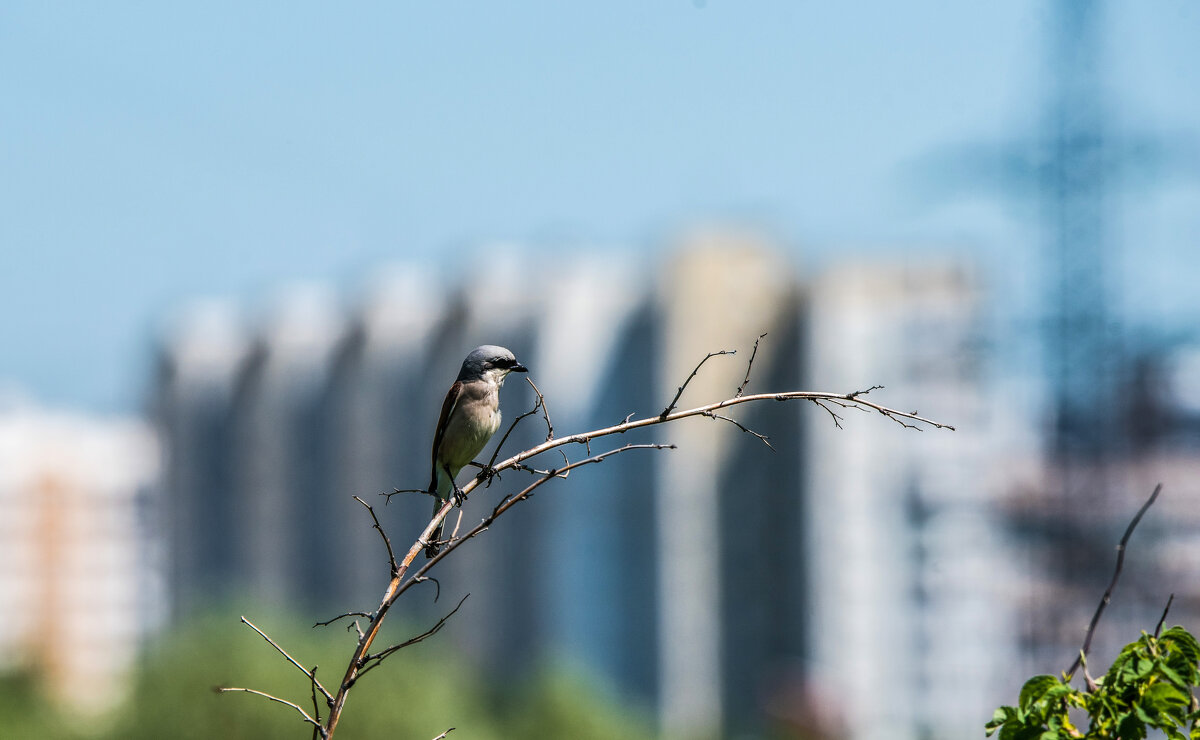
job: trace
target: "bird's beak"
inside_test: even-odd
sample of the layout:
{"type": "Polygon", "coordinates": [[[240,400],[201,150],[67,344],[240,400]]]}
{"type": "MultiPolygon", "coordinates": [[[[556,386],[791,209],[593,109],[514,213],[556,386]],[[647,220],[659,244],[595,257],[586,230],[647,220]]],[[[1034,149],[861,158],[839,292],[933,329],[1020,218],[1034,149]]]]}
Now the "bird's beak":
{"type": "Polygon", "coordinates": [[[510,368],[510,372],[520,372],[527,373],[528,369],[523,365],[519,363],[510,368]]]}

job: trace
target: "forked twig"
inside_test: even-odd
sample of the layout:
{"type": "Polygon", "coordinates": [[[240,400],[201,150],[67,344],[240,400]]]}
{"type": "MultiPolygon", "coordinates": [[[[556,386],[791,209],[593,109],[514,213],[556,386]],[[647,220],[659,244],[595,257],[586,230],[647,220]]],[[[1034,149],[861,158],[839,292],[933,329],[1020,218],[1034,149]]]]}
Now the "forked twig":
{"type": "Polygon", "coordinates": [[[707,412],[701,415],[717,420],[727,421],[740,429],[740,430],[757,438],[765,444],[766,446],[774,451],[775,449],[770,443],[768,437],[747,427],[733,418],[712,412],[707,412]]]}
{"type": "Polygon", "coordinates": [[[351,617],[362,617],[369,618],[372,616],[370,613],[358,611],[353,611],[338,615],[328,620],[318,622],[314,623],[313,628],[324,626],[328,626],[341,619],[351,617]]]}
{"type": "Polygon", "coordinates": [[[315,677],[315,673],[311,672],[302,665],[291,656],[277,643],[264,632],[243,616],[240,621],[250,627],[273,647],[290,663],[305,675],[310,681],[316,690],[319,690],[329,703],[332,704],[334,698],[315,677]]]}
{"type": "Polygon", "coordinates": [[[533,390],[536,395],[538,400],[535,404],[535,410],[539,405],[543,413],[543,417],[547,427],[546,441],[554,439],[554,433],[548,410],[544,396],[540,390],[536,385],[531,378],[526,377],[526,381],[533,390]]]}
{"type": "MultiPolygon", "coordinates": [[[[495,463],[498,456],[505,443],[518,424],[524,419],[535,414],[539,409],[543,408],[544,396],[534,387],[537,399],[532,408],[516,417],[505,432],[496,446],[488,463],[481,471],[480,476],[484,476],[489,471],[496,472],[495,463]]],[[[547,415],[547,425],[549,423],[547,415]]]]}
{"type": "Polygon", "coordinates": [[[366,655],[362,658],[363,666],[358,675],[360,677],[370,670],[382,663],[382,661],[394,653],[400,650],[420,642],[436,634],[459,609],[470,594],[468,592],[451,611],[437,621],[437,623],[425,632],[401,643],[389,647],[376,654],[366,655]]]}
{"type": "Polygon", "coordinates": [[[373,521],[373,528],[377,530],[382,538],[388,553],[390,571],[393,575],[397,571],[398,565],[389,538],[383,529],[377,516],[372,506],[356,495],[352,497],[367,509],[373,521]]]}
{"type": "Polygon", "coordinates": [[[721,350],[709,353],[697,365],[681,386],[679,386],[673,399],[657,418],[661,421],[664,421],[676,407],[679,400],[687,386],[696,376],[701,367],[711,358],[720,355],[735,355],[737,350],[721,350]]]}
{"type": "Polygon", "coordinates": [[[744,380],[735,393],[735,397],[739,397],[743,395],[744,390],[750,381],[752,367],[756,357],[757,352],[761,339],[768,335],[764,332],[758,336],[754,344],[750,358],[748,362],[744,380]]]}
{"type": "Polygon", "coordinates": [[[300,706],[292,702],[258,690],[241,687],[214,687],[215,693],[231,693],[238,692],[251,694],[265,698],[271,701],[291,707],[297,711],[305,722],[313,726],[322,738],[327,738],[329,731],[319,722],[315,720],[300,706]]]}

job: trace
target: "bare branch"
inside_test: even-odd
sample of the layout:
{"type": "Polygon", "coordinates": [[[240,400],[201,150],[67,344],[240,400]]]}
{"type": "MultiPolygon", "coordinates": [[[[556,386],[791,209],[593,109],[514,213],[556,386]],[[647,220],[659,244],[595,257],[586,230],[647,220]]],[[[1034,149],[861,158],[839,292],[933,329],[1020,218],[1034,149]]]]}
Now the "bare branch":
{"type": "Polygon", "coordinates": [[[243,615],[240,621],[248,626],[256,632],[282,655],[289,662],[306,676],[312,683],[316,689],[320,691],[327,701],[332,704],[334,698],[320,683],[316,678],[314,674],[307,669],[293,658],[277,643],[264,632],[244,617],[243,615]]]}
{"type": "MultiPolygon", "coordinates": [[[[490,485],[490,471],[493,475],[495,471],[495,462],[500,452],[508,438],[519,423],[524,419],[535,414],[538,410],[542,408],[544,403],[544,398],[534,385],[534,388],[537,398],[533,407],[515,418],[498,443],[487,465],[483,466],[479,477],[487,477],[490,485]]],[[[549,425],[548,416],[547,423],[549,425]]]]}
{"type": "MultiPolygon", "coordinates": [[[[434,558],[430,560],[419,570],[413,578],[419,578],[429,569],[466,541],[477,536],[487,530],[495,519],[506,512],[517,503],[530,498],[539,487],[556,478],[564,478],[573,470],[584,465],[599,463],[614,455],[636,449],[660,450],[677,448],[672,444],[630,444],[571,463],[563,468],[545,471],[544,475],[520,491],[503,498],[488,517],[484,518],[481,523],[458,539],[451,542],[434,558]]],[[[410,583],[406,583],[397,591],[397,596],[409,587],[410,583]]]]}
{"type": "MultiPolygon", "coordinates": [[[[742,403],[801,400],[814,402],[830,415],[840,429],[842,418],[834,408],[849,408],[878,413],[903,425],[916,428],[920,425],[953,430],[952,426],[874,403],[861,398],[870,390],[841,393],[795,391],[737,396],[684,411],[676,410],[679,398],[705,362],[718,354],[734,354],[731,350],[711,353],[697,365],[664,412],[656,416],[635,420],[632,413],[620,424],[564,437],[554,437],[544,398],[535,387],[538,398],[533,407],[512,422],[483,471],[461,488],[464,497],[482,483],[490,483],[495,474],[507,470],[524,470],[538,477],[517,493],[504,497],[482,521],[460,537],[457,528],[439,554],[416,569],[412,568],[415,559],[455,506],[453,501],[444,501],[395,569],[376,610],[371,614],[365,630],[359,628],[359,639],[324,724],[330,739],[336,729],[349,692],[363,672],[378,665],[382,659],[413,641],[396,645],[374,655],[369,652],[388,612],[399,596],[416,584],[429,579],[427,573],[462,544],[486,531],[494,521],[518,503],[528,499],[543,485],[552,480],[565,477],[577,467],[600,462],[614,455],[635,449],[674,449],[674,444],[633,444],[592,455],[591,442],[602,437],[695,416],[704,416],[729,422],[767,443],[766,438],[718,411],[742,403]],[[544,411],[548,434],[543,442],[497,463],[499,452],[520,420],[540,410],[544,411]],[[527,460],[552,450],[558,450],[565,462],[561,467],[542,469],[525,464],[527,460]],[[574,444],[584,445],[590,456],[571,463],[560,448],[574,444]]],[[[439,628],[441,621],[429,634],[414,639],[425,639],[439,628]]]]}
{"type": "MultiPolygon", "coordinates": [[[[418,577],[414,576],[414,583],[431,582],[435,585],[435,591],[434,604],[440,599],[440,580],[427,576],[420,576],[418,577]]],[[[456,523],[455,534],[458,526],[456,523]]],[[[454,539],[453,533],[450,539],[454,539]]]]}
{"type": "Polygon", "coordinates": [[[214,691],[218,693],[227,693],[238,692],[252,694],[293,708],[300,714],[305,722],[312,725],[317,728],[319,733],[322,738],[328,737],[328,730],[310,716],[305,710],[295,703],[286,700],[258,690],[248,688],[236,687],[215,687],[214,691]]]}
{"type": "Polygon", "coordinates": [[[681,386],[678,387],[676,394],[670,403],[661,413],[657,419],[664,422],[674,409],[687,386],[695,377],[700,369],[707,361],[713,357],[721,355],[732,355],[736,354],[736,350],[721,350],[708,353],[705,357],[695,368],[681,386]]]}
{"type": "Polygon", "coordinates": [[[752,367],[754,362],[761,339],[768,335],[764,332],[758,336],[754,344],[751,356],[748,362],[745,376],[743,381],[735,393],[735,397],[741,397],[750,380],[752,367]]]}
{"type": "Polygon", "coordinates": [[[374,511],[373,507],[358,496],[356,495],[352,497],[365,507],[368,511],[373,521],[373,528],[377,530],[384,542],[388,554],[390,569],[390,573],[394,575],[398,568],[397,562],[389,539],[387,535],[384,531],[377,516],[374,511]]]}
{"type": "Polygon", "coordinates": [[[315,718],[317,725],[314,729],[314,737],[319,733],[321,718],[321,712],[317,697],[317,683],[315,678],[317,670],[319,666],[315,665],[309,674],[313,677],[310,685],[312,702],[314,711],[313,715],[315,718]]]}
{"type": "Polygon", "coordinates": [[[1154,633],[1154,637],[1157,638],[1160,636],[1162,628],[1164,624],[1174,599],[1174,593],[1170,593],[1167,603],[1157,624],[1154,633]]]}
{"type": "MultiPolygon", "coordinates": [[[[1117,546],[1117,559],[1113,575],[1090,622],[1080,653],[1064,674],[1069,679],[1086,658],[1099,620],[1109,602],[1122,570],[1126,546],[1134,530],[1146,512],[1155,501],[1163,488],[1160,482],[1147,500],[1138,511],[1130,522],[1117,546]]],[[[1091,682],[1089,678],[1089,687],[1091,682]]]]}
{"type": "Polygon", "coordinates": [[[365,655],[362,659],[362,667],[359,673],[360,677],[375,667],[381,664],[383,660],[400,650],[420,642],[436,634],[459,609],[470,594],[468,592],[450,612],[437,621],[435,625],[425,632],[401,643],[386,648],[379,653],[371,655],[365,655]]]}
{"type": "Polygon", "coordinates": [[[378,495],[385,497],[385,505],[390,502],[391,496],[407,493],[419,494],[437,497],[437,493],[426,489],[402,489],[394,488],[392,492],[383,492],[378,495]]]}
{"type": "Polygon", "coordinates": [[[714,412],[706,412],[701,415],[717,420],[722,420],[731,423],[743,431],[756,437],[768,447],[774,451],[775,448],[771,445],[767,436],[750,429],[734,419],[730,417],[718,414],[714,412]]]}
{"type": "Polygon", "coordinates": [[[361,617],[370,618],[373,616],[369,613],[358,611],[353,611],[338,615],[328,620],[316,622],[313,626],[313,628],[324,626],[328,626],[341,619],[349,617],[361,617]]]}
{"type": "Polygon", "coordinates": [[[546,441],[554,439],[553,426],[550,420],[548,409],[543,395],[531,378],[526,377],[526,380],[536,394],[538,400],[534,407],[540,406],[542,410],[545,423],[547,427],[547,432],[546,441]]]}
{"type": "Polygon", "coordinates": [[[444,740],[448,734],[456,729],[455,727],[451,727],[436,737],[432,738],[432,740],[444,740]]]}
{"type": "Polygon", "coordinates": [[[855,400],[860,396],[868,394],[875,390],[881,390],[885,387],[881,385],[874,385],[865,389],[856,391],[846,394],[845,398],[848,400],[855,400]]]}

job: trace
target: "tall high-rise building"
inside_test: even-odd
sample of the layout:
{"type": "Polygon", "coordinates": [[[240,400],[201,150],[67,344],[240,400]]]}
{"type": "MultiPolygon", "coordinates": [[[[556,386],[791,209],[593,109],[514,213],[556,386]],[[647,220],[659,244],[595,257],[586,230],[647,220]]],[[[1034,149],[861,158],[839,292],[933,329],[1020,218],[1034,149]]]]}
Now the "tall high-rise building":
{"type": "Polygon", "coordinates": [[[815,280],[810,293],[806,359],[809,381],[818,389],[851,392],[882,384],[887,390],[871,391],[875,400],[957,425],[957,432],[908,434],[851,410],[832,409],[844,417],[842,430],[832,430],[829,415],[807,414],[803,476],[807,505],[807,559],[811,582],[809,638],[812,680],[840,698],[841,722],[847,737],[873,739],[976,736],[994,707],[990,705],[1014,647],[1011,640],[1014,609],[1004,597],[1014,580],[1006,571],[1002,534],[993,524],[1006,481],[990,465],[999,451],[991,444],[989,400],[984,391],[981,296],[967,272],[955,264],[920,266],[859,263],[838,266],[815,280]]]}
{"type": "MultiPolygon", "coordinates": [[[[740,232],[710,231],[690,235],[654,269],[638,257],[510,257],[482,292],[474,282],[442,286],[423,271],[397,267],[346,310],[328,298],[286,302],[263,324],[201,321],[164,342],[158,417],[168,447],[166,484],[180,619],[191,613],[202,594],[238,588],[298,606],[315,619],[374,608],[388,575],[382,545],[353,494],[380,505],[379,493],[428,484],[429,446],[443,396],[467,351],[483,342],[508,346],[530,367],[558,436],[660,414],[706,352],[738,350],[709,359],[688,384],[678,409],[731,397],[743,385],[756,338],[762,336],[745,392],[809,389],[849,391],[885,383],[873,396],[962,425],[960,431],[913,433],[884,418],[845,410],[842,430],[815,404],[762,403],[729,408],[728,415],[770,438],[775,450],[725,420],[702,417],[561,449],[570,461],[632,442],[671,442],[675,451],[632,451],[551,482],[442,564],[435,584],[417,586],[392,612],[396,620],[428,625],[469,592],[471,598],[440,635],[488,674],[512,678],[550,657],[583,664],[634,706],[657,712],[665,737],[751,736],[792,727],[845,729],[851,737],[908,737],[975,730],[994,663],[1007,654],[1005,610],[988,607],[1003,560],[987,518],[998,489],[984,469],[982,446],[989,437],[980,351],[979,292],[960,267],[844,267],[805,281],[768,241],[740,232]],[[841,690],[857,680],[872,690],[841,690]]],[[[375,508],[399,553],[429,521],[430,498],[414,492],[375,508]]],[[[509,470],[450,514],[447,532],[474,527],[502,498],[529,483],[529,473],[509,470]]],[[[524,376],[511,376],[502,392],[503,433],[536,399],[524,376]]],[[[499,458],[541,442],[549,432],[540,412],[517,425],[499,458]]],[[[564,459],[553,452],[531,464],[558,468],[564,459]]]]}
{"type": "Polygon", "coordinates": [[[136,420],[89,417],[20,403],[0,410],[0,589],[0,668],[29,670],[42,679],[49,694],[76,711],[91,712],[108,708],[121,696],[142,639],[162,621],[164,610],[161,541],[157,535],[157,512],[150,497],[159,467],[158,449],[150,427],[136,420]]]}

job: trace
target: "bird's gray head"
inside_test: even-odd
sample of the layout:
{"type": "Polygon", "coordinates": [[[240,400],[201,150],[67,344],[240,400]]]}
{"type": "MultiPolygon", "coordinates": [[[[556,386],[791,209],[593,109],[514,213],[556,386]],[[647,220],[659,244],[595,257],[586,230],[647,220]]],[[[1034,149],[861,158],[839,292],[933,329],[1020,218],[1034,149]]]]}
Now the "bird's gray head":
{"type": "Polygon", "coordinates": [[[466,358],[463,363],[458,378],[461,382],[485,378],[491,378],[500,385],[509,372],[527,372],[527,368],[517,361],[514,354],[506,348],[494,345],[483,345],[473,350],[466,358]]]}

